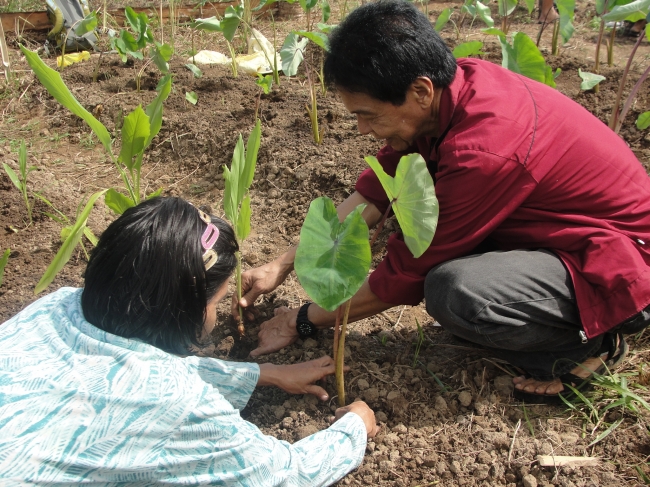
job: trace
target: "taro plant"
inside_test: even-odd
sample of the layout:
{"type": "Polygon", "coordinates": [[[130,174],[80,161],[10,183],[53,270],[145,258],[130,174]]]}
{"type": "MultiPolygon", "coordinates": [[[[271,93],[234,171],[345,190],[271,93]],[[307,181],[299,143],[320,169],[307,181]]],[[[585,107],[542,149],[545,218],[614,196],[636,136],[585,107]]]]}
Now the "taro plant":
{"type": "MultiPolygon", "coordinates": [[[[232,224],[239,246],[250,234],[251,201],[249,189],[253,180],[261,138],[261,123],[258,119],[249,137],[245,149],[241,133],[234,150],[230,169],[224,165],[224,175],[225,187],[223,201],[225,215],[232,224]]],[[[236,282],[238,302],[242,297],[242,285],[241,281],[242,267],[241,263],[242,259],[241,250],[237,252],[236,282]]],[[[240,337],[244,335],[243,313],[240,307],[238,330],[240,337]]]]}
{"type": "Polygon", "coordinates": [[[16,188],[21,192],[27,210],[29,223],[30,225],[32,222],[32,206],[29,200],[27,188],[27,177],[30,172],[37,168],[34,166],[27,167],[27,153],[25,141],[21,140],[18,154],[19,164],[19,173],[17,174],[10,166],[3,162],[3,168],[16,188]]]}
{"type": "Polygon", "coordinates": [[[600,82],[604,81],[606,78],[603,76],[598,74],[587,72],[583,72],[579,67],[578,73],[582,81],[580,86],[581,90],[585,91],[589,90],[594,89],[598,86],[600,82]]]}
{"type": "Polygon", "coordinates": [[[648,111],[641,113],[638,117],[636,123],[637,128],[640,130],[644,130],[650,127],[650,111],[648,111]]]}
{"type": "Polygon", "coordinates": [[[143,12],[137,13],[130,7],[126,7],[125,11],[125,15],[127,22],[134,34],[125,29],[120,30],[119,34],[115,37],[111,37],[111,48],[116,50],[121,58],[122,62],[126,63],[129,56],[142,61],[147,56],[147,61],[142,65],[135,78],[137,91],[140,91],[141,79],[145,69],[153,62],[163,74],[167,74],[169,70],[168,62],[173,54],[173,48],[168,44],[155,41],[149,22],[147,15],[143,12]]]}
{"type": "Polygon", "coordinates": [[[346,331],[352,296],[359,290],[366,278],[371,262],[371,249],[368,241],[369,233],[367,225],[361,214],[365,205],[358,205],[341,223],[334,204],[328,197],[320,197],[311,203],[300,233],[300,242],[297,249],[294,264],[295,271],[302,286],[315,304],[328,311],[337,311],[334,332],[334,358],[336,366],[336,378],[339,407],[345,406],[345,391],[343,375],[346,331]]]}
{"type": "MultiPolygon", "coordinates": [[[[77,36],[82,36],[95,30],[97,26],[97,22],[96,12],[91,12],[83,18],[73,24],[72,28],[77,36]]],[[[61,47],[61,61],[58,65],[62,70],[67,65],[66,63],[65,50],[70,30],[66,30],[61,47]]]]}
{"type": "Polygon", "coordinates": [[[260,106],[261,102],[261,97],[262,93],[268,95],[272,86],[273,82],[273,77],[270,75],[265,75],[259,74],[255,81],[256,85],[260,88],[258,94],[256,102],[255,112],[254,119],[257,120],[260,106]]]}
{"type": "MultiPolygon", "coordinates": [[[[555,22],[552,39],[552,55],[558,55],[558,40],[561,35],[563,43],[567,43],[572,36],[575,30],[573,24],[575,5],[575,0],[556,0],[557,7],[560,18],[559,17],[559,22],[555,22]]],[[[544,28],[544,24],[542,24],[540,31],[544,28]]]]}

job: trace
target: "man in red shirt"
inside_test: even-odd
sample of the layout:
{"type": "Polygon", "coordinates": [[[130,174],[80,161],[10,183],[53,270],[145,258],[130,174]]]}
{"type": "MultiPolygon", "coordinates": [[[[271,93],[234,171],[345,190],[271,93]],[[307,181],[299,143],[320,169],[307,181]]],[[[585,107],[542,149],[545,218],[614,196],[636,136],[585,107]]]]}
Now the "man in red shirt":
{"type": "MultiPolygon", "coordinates": [[[[514,380],[516,392],[557,398],[566,383],[578,386],[606,360],[621,360],[627,348],[622,333],[635,332],[650,324],[650,180],[638,160],[618,136],[582,107],[553,89],[482,60],[462,59],[457,62],[424,15],[407,2],[381,0],[356,9],[330,36],[330,49],[325,62],[325,79],[338,93],[347,109],[357,116],[359,132],[387,141],[377,157],[387,173],[393,175],[401,155],[417,152],[424,157],[435,183],[440,209],[438,227],[430,248],[417,260],[410,254],[399,231],[390,237],[385,258],[354,297],[351,308],[351,320],[362,319],[399,304],[417,305],[424,297],[428,312],[453,334],[486,347],[527,372],[514,380]]],[[[276,317],[262,324],[255,356],[280,349],[317,328],[332,327],[335,315],[308,303],[299,310],[276,310],[276,317]]],[[[242,307],[250,306],[259,295],[275,289],[293,268],[294,248],[271,263],[244,273],[242,307]]],[[[370,227],[377,223],[390,202],[373,172],[367,169],[358,179],[355,192],[338,207],[341,219],[360,203],[368,203],[363,215],[370,227]]]]}

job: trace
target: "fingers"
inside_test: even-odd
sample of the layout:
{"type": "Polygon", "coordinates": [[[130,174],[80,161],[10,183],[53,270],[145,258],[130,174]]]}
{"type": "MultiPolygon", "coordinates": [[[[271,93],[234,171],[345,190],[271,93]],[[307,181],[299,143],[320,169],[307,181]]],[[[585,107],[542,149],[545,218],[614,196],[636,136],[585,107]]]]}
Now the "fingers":
{"type": "Polygon", "coordinates": [[[329,397],[327,393],[322,387],[315,385],[308,385],[305,389],[306,393],[314,395],[322,401],[326,401],[329,397]]]}
{"type": "Polygon", "coordinates": [[[278,316],[287,312],[291,309],[286,306],[281,306],[277,308],[275,308],[274,312],[274,316],[278,316]]]}

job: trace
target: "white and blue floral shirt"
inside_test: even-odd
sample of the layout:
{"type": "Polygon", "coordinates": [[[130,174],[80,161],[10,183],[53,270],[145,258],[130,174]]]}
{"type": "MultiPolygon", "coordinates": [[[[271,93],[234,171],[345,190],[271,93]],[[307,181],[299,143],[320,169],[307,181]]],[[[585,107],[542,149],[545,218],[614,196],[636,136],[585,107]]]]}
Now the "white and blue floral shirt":
{"type": "Polygon", "coordinates": [[[66,485],[82,483],[95,486],[123,484],[142,486],[159,485],[324,486],[334,483],[362,462],[366,444],[366,433],[363,420],[351,412],[328,428],[293,444],[264,435],[257,427],[241,418],[239,410],[245,406],[259,378],[258,364],[229,362],[199,357],[177,357],[140,341],[122,338],[99,330],[84,319],[80,303],[81,289],[63,288],[37,301],[0,326],[0,485],[7,486],[31,484],[42,485],[66,485]]]}

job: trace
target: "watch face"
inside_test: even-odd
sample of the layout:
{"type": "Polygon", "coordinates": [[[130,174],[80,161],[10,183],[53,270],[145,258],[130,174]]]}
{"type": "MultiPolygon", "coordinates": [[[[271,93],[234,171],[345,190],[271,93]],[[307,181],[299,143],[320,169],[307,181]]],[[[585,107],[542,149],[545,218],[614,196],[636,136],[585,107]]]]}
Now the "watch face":
{"type": "Polygon", "coordinates": [[[313,335],[315,331],[315,327],[309,323],[306,323],[302,322],[297,324],[297,328],[298,334],[302,337],[308,337],[313,335]]]}

